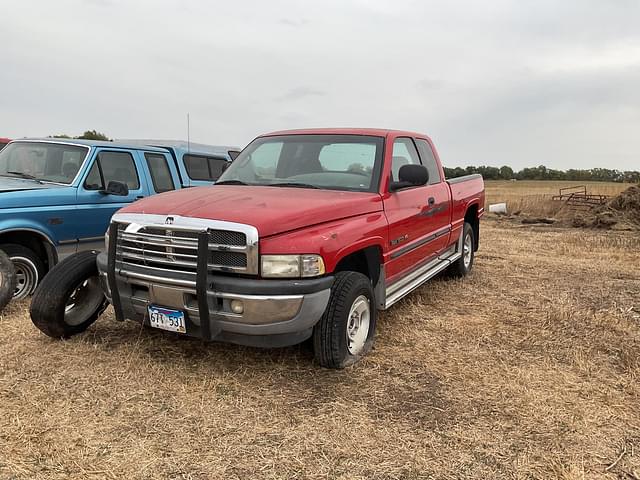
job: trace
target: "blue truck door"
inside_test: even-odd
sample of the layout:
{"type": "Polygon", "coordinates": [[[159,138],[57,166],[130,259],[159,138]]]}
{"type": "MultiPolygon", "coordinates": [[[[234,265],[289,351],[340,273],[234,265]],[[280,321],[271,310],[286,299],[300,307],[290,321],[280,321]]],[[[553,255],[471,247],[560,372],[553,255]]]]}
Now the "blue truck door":
{"type": "Polygon", "coordinates": [[[144,165],[137,151],[133,150],[102,148],[94,155],[78,188],[78,209],[76,229],[78,241],[78,250],[85,250],[94,248],[101,249],[104,243],[104,234],[115,211],[139,199],[149,195],[149,190],[146,178],[144,165]],[[128,196],[116,196],[102,193],[110,181],[117,181],[127,184],[129,191],[128,196]]]}

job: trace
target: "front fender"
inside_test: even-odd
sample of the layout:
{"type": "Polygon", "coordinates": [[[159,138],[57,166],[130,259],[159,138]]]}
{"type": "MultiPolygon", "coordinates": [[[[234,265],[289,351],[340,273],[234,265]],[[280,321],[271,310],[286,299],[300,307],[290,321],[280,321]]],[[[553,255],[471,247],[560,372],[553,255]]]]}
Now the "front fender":
{"type": "Polygon", "coordinates": [[[41,237],[47,243],[55,247],[56,244],[54,232],[49,228],[41,223],[30,219],[22,218],[10,218],[6,219],[0,220],[0,236],[6,233],[24,231],[34,233],[41,237]]]}
{"type": "Polygon", "coordinates": [[[372,246],[377,246],[384,250],[388,237],[388,228],[386,218],[381,211],[317,225],[287,233],[265,238],[260,240],[260,254],[320,254],[323,258],[327,272],[332,272],[341,259],[354,252],[372,246]]]}

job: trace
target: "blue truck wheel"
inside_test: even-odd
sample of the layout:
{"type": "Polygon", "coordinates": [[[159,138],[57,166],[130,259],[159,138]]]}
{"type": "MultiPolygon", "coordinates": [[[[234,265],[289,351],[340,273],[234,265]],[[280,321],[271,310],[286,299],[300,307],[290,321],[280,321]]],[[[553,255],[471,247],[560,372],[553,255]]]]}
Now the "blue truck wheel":
{"type": "Polygon", "coordinates": [[[17,299],[24,299],[32,294],[45,273],[45,268],[43,262],[34,251],[21,245],[13,244],[5,244],[0,247],[9,257],[13,263],[15,274],[15,287],[13,297],[17,299]]]}

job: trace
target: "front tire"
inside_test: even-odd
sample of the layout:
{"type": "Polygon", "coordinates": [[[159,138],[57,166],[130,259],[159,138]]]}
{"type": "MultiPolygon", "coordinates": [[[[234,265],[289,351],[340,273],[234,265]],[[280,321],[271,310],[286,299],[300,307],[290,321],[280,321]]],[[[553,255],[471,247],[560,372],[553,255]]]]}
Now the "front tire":
{"type": "Polygon", "coordinates": [[[67,338],[84,331],[93,324],[106,308],[108,303],[100,284],[96,260],[98,252],[92,251],[85,251],[73,255],[67,258],[54,267],[45,277],[33,296],[30,309],[31,319],[35,326],[48,336],[55,338],[67,338]]]}
{"type": "Polygon", "coordinates": [[[45,267],[43,262],[35,252],[29,248],[16,244],[5,244],[0,246],[0,249],[4,251],[9,257],[14,265],[15,277],[15,289],[13,294],[13,298],[18,299],[26,298],[34,292],[39,282],[45,274],[45,267]]]}
{"type": "Polygon", "coordinates": [[[336,275],[327,307],[321,319],[314,328],[313,335],[313,343],[315,358],[320,365],[327,368],[343,368],[356,362],[371,350],[374,338],[377,314],[376,304],[373,290],[370,280],[363,274],[356,272],[340,272],[336,275]]]}
{"type": "Polygon", "coordinates": [[[12,298],[15,290],[15,273],[13,264],[7,254],[0,249],[0,312],[7,305],[12,298]]]}

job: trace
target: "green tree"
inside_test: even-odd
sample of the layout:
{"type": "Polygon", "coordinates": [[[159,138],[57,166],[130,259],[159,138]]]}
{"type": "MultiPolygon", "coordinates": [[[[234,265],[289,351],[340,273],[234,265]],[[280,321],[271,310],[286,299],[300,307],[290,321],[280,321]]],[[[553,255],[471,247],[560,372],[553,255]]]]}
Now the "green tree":
{"type": "Polygon", "coordinates": [[[514,178],[514,172],[512,168],[509,166],[505,165],[501,167],[500,168],[500,176],[502,179],[509,180],[514,178]]]}
{"type": "Polygon", "coordinates": [[[76,137],[77,139],[98,140],[107,141],[111,141],[106,135],[100,132],[98,132],[94,129],[95,130],[90,130],[86,131],[80,136],[76,137]]]}

